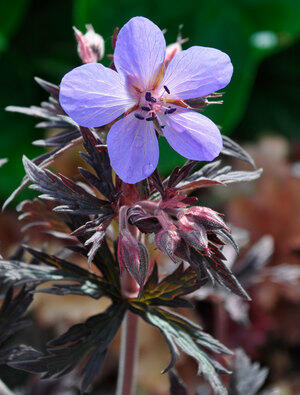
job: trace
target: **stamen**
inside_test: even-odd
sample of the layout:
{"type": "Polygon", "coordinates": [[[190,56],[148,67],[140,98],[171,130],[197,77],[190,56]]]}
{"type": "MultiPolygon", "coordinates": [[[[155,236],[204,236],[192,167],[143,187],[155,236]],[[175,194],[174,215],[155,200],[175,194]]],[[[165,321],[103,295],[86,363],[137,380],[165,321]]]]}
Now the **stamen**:
{"type": "Polygon", "coordinates": [[[167,86],[164,85],[163,87],[168,94],[170,94],[170,91],[167,86]]]}
{"type": "Polygon", "coordinates": [[[149,111],[151,110],[150,107],[143,106],[140,108],[144,111],[150,112],[149,111]]]}
{"type": "Polygon", "coordinates": [[[171,109],[167,109],[164,114],[171,114],[175,112],[176,110],[176,108],[169,108],[171,109]]]}
{"type": "Polygon", "coordinates": [[[153,121],[157,118],[154,116],[146,118],[146,121],[153,121]]]}
{"type": "Polygon", "coordinates": [[[145,97],[146,101],[155,103],[156,101],[156,100],[153,96],[152,98],[151,92],[147,91],[145,95],[145,97]]]}
{"type": "Polygon", "coordinates": [[[139,114],[135,113],[134,115],[137,119],[142,120],[146,119],[145,118],[139,114]]]}
{"type": "Polygon", "coordinates": [[[165,128],[165,125],[160,125],[161,130],[162,129],[165,128]]]}

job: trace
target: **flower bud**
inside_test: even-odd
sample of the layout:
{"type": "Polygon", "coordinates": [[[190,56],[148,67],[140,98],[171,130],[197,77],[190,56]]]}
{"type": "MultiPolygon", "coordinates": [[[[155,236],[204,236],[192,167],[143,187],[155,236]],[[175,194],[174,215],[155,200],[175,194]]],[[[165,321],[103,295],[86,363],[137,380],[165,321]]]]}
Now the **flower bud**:
{"type": "Polygon", "coordinates": [[[162,251],[165,254],[173,261],[176,263],[180,262],[180,259],[176,257],[175,252],[176,249],[181,238],[177,230],[162,229],[162,230],[158,232],[155,236],[155,243],[158,249],[162,251]]]}
{"type": "Polygon", "coordinates": [[[80,57],[83,63],[97,62],[103,58],[104,54],[104,40],[102,36],[94,32],[94,28],[90,25],[86,25],[87,32],[84,34],[75,27],[73,27],[75,34],[76,39],[78,43],[77,50],[80,57]]]}
{"type": "Polygon", "coordinates": [[[179,27],[179,31],[176,42],[171,44],[167,46],[166,50],[165,63],[166,68],[170,62],[176,54],[182,50],[182,44],[188,41],[189,40],[188,38],[182,39],[181,32],[182,25],[179,27]]]}
{"type": "Polygon", "coordinates": [[[194,221],[203,226],[208,230],[223,229],[229,232],[230,230],[225,224],[221,217],[218,214],[218,213],[211,209],[206,207],[194,206],[196,207],[191,207],[183,212],[179,217],[179,221],[180,221],[182,225],[187,226],[194,221]]]}

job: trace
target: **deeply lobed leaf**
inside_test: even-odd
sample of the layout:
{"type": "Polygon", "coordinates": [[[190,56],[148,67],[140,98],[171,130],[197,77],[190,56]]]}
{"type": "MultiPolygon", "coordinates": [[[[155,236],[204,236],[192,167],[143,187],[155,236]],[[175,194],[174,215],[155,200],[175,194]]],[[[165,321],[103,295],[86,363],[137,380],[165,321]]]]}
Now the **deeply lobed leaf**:
{"type": "Polygon", "coordinates": [[[169,371],[175,364],[179,357],[178,346],[186,353],[196,359],[198,366],[198,371],[208,380],[216,395],[223,395],[227,394],[227,390],[219,377],[218,373],[230,373],[212,357],[208,354],[206,350],[220,354],[233,354],[226,347],[206,333],[198,326],[182,317],[156,307],[152,307],[133,302],[130,306],[133,312],[140,315],[146,321],[150,324],[158,328],[162,333],[168,345],[171,355],[171,359],[169,365],[165,368],[163,372],[169,371]]]}
{"type": "Polygon", "coordinates": [[[11,359],[8,363],[9,366],[34,373],[42,373],[44,378],[59,377],[71,371],[88,355],[88,359],[81,371],[83,378],[81,389],[83,393],[87,388],[95,376],[100,371],[104,361],[108,347],[118,330],[122,322],[126,308],[123,304],[113,304],[103,313],[91,317],[83,323],[72,326],[68,331],[48,343],[47,351],[44,353],[34,350],[25,350],[18,355],[16,359],[11,359]]]}

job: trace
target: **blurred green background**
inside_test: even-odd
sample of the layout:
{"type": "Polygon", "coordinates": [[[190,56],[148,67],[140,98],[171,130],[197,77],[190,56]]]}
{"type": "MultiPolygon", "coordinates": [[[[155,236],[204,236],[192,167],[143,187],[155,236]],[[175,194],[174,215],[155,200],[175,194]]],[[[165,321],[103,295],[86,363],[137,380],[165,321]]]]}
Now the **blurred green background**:
{"type": "MultiPolygon", "coordinates": [[[[1,158],[6,157],[10,160],[1,170],[0,194],[3,201],[21,179],[24,173],[21,162],[22,153],[32,158],[43,152],[41,148],[31,146],[31,141],[41,137],[42,130],[34,128],[35,120],[19,114],[7,113],[3,109],[10,104],[24,106],[37,105],[48,97],[32,79],[37,76],[58,84],[65,73],[81,63],[77,55],[72,25],[85,31],[85,23],[92,23],[96,31],[104,37],[106,44],[106,53],[111,53],[111,35],[116,26],[120,27],[133,16],[140,15],[150,18],[162,28],[167,28],[166,39],[169,44],[176,40],[179,25],[184,24],[182,34],[191,40],[184,46],[197,45],[210,46],[223,50],[231,56],[235,71],[232,81],[226,89],[224,105],[207,108],[205,113],[223,128],[223,133],[232,135],[239,140],[253,140],[266,133],[282,134],[294,140],[298,132],[300,85],[299,66],[300,0],[212,0],[204,2],[175,2],[123,0],[0,0],[0,86],[1,158]]],[[[166,172],[183,158],[174,153],[162,140],[161,147],[160,171],[166,172]]]]}

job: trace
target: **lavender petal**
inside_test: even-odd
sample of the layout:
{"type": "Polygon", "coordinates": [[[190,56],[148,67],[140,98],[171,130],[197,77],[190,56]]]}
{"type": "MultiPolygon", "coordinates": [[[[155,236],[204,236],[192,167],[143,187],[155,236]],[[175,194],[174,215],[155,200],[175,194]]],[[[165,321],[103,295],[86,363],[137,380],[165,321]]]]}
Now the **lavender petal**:
{"type": "Polygon", "coordinates": [[[219,155],[222,148],[222,137],[218,128],[210,119],[194,111],[179,111],[169,116],[164,116],[163,123],[166,125],[164,129],[164,135],[173,149],[183,156],[189,159],[203,161],[201,160],[210,161],[219,155]]]}
{"type": "Polygon", "coordinates": [[[165,75],[160,86],[167,86],[172,98],[183,100],[196,98],[204,96],[223,88],[230,82],[233,71],[233,67],[228,55],[219,50],[212,48],[197,46],[193,46],[186,50],[177,53],[172,60],[167,68],[165,75]]]}
{"type": "Polygon", "coordinates": [[[129,183],[135,183],[144,179],[151,175],[157,166],[159,154],[159,150],[158,143],[153,124],[152,122],[147,122],[137,119],[132,113],[115,123],[110,130],[107,137],[107,147],[112,168],[123,181],[129,183]]]}
{"type": "Polygon", "coordinates": [[[142,17],[134,17],[127,23],[123,27],[118,34],[114,56],[114,63],[118,72],[123,73],[129,83],[142,91],[144,91],[151,88],[164,61],[166,49],[166,43],[162,31],[152,22],[146,18],[142,17]]]}
{"type": "Polygon", "coordinates": [[[123,77],[113,70],[105,67],[101,64],[97,63],[88,63],[74,69],[65,75],[61,82],[60,89],[60,104],[68,115],[81,126],[90,127],[96,127],[105,125],[114,120],[134,105],[136,100],[128,93],[125,87],[125,81],[123,77]]]}

